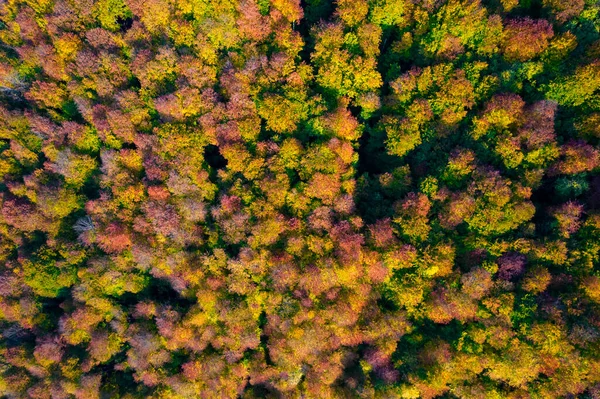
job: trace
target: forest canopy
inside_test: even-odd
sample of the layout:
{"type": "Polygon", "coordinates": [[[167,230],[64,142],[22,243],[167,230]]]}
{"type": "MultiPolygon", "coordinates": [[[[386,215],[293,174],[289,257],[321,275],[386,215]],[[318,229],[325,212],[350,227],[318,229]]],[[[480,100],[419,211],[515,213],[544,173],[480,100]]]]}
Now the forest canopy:
{"type": "Polygon", "coordinates": [[[0,1],[0,397],[10,399],[376,398],[407,399],[499,399],[600,398],[600,3],[592,0],[5,0],[0,1]]]}

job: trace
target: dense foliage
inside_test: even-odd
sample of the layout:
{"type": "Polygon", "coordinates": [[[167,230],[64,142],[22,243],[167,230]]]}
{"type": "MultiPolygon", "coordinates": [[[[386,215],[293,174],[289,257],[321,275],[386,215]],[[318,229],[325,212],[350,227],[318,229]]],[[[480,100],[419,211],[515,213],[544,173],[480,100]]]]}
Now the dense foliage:
{"type": "Polygon", "coordinates": [[[209,398],[600,398],[600,6],[596,0],[31,0],[1,0],[0,13],[0,397],[9,398],[60,399],[209,398]]]}

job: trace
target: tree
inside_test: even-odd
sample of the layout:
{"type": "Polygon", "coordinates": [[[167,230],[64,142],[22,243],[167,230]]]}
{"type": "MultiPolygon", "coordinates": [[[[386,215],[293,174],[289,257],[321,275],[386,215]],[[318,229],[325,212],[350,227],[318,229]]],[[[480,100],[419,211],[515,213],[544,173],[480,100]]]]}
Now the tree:
{"type": "Polygon", "coordinates": [[[570,236],[578,231],[582,223],[580,219],[583,213],[583,205],[569,201],[558,208],[552,213],[557,222],[560,235],[565,238],[569,238],[570,236]]]}
{"type": "Polygon", "coordinates": [[[97,166],[95,160],[89,156],[73,154],[69,149],[58,153],[53,163],[48,165],[48,169],[58,174],[63,175],[67,184],[76,188],[80,188],[90,176],[97,166]]]}
{"type": "Polygon", "coordinates": [[[375,59],[369,56],[353,55],[349,48],[358,45],[356,36],[352,34],[344,35],[344,27],[340,22],[322,25],[314,29],[312,33],[316,39],[315,50],[312,56],[313,61],[318,68],[316,77],[316,81],[324,88],[336,92],[338,96],[347,96],[351,98],[377,90],[382,84],[381,77],[375,68],[375,59]]]}
{"type": "Polygon", "coordinates": [[[545,268],[541,267],[537,267],[532,269],[526,273],[522,285],[525,290],[529,292],[536,293],[541,293],[547,288],[551,281],[552,277],[551,273],[545,268]]]}
{"type": "Polygon", "coordinates": [[[582,141],[572,141],[567,143],[562,147],[561,152],[562,157],[556,164],[553,169],[553,173],[570,174],[575,174],[588,171],[591,171],[598,167],[600,163],[600,153],[590,145],[582,141]]]}
{"type": "Polygon", "coordinates": [[[307,113],[301,102],[294,99],[289,99],[279,95],[274,94],[272,95],[266,95],[261,105],[258,110],[259,115],[266,120],[268,128],[278,133],[291,133],[297,128],[297,124],[305,118],[307,113]]]}
{"type": "Polygon", "coordinates": [[[557,101],[560,105],[569,106],[581,106],[589,101],[594,92],[600,87],[600,80],[598,77],[598,72],[600,69],[600,63],[594,62],[589,64],[577,67],[573,75],[557,78],[547,86],[546,94],[547,98],[557,101]]]}
{"type": "Polygon", "coordinates": [[[498,277],[505,280],[510,280],[521,275],[524,272],[525,268],[526,259],[524,255],[516,253],[508,253],[499,258],[498,261],[499,268],[498,269],[498,277]]]}
{"type": "Polygon", "coordinates": [[[547,0],[543,1],[544,6],[550,8],[555,15],[553,16],[560,22],[565,22],[571,18],[576,16],[583,11],[585,2],[582,0],[569,0],[565,1],[547,0]]]}
{"type": "Polygon", "coordinates": [[[502,178],[498,172],[490,170],[479,169],[476,173],[473,181],[468,188],[468,193],[475,198],[475,212],[466,218],[469,228],[484,235],[490,235],[501,234],[516,228],[533,217],[535,209],[533,205],[528,199],[531,194],[531,190],[510,184],[507,180],[502,178]]]}
{"type": "Polygon", "coordinates": [[[553,36],[553,32],[552,25],[547,21],[542,19],[538,20],[534,20],[530,18],[522,18],[507,21],[504,32],[505,38],[502,44],[503,53],[506,59],[512,61],[526,61],[539,55],[549,46],[549,41],[553,36]]]}
{"type": "Polygon", "coordinates": [[[408,194],[406,198],[397,205],[397,212],[398,216],[393,221],[399,225],[400,225],[402,233],[410,239],[418,241],[425,241],[430,230],[428,215],[431,207],[431,204],[429,200],[425,195],[412,192],[408,194]]]}

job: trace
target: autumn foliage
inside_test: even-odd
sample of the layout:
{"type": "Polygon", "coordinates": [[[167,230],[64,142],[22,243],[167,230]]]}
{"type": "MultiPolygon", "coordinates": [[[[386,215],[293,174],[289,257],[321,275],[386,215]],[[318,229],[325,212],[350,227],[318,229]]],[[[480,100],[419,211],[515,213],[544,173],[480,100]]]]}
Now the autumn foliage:
{"type": "Polygon", "coordinates": [[[0,0],[0,397],[9,399],[376,398],[544,399],[600,398],[600,4],[589,0],[0,0]]]}

